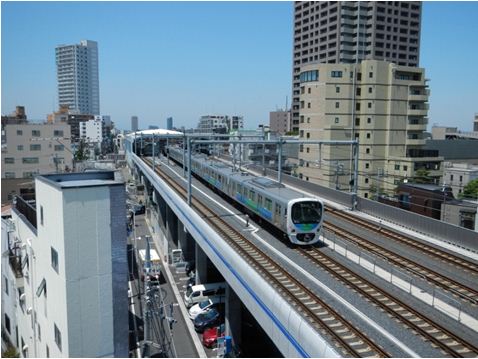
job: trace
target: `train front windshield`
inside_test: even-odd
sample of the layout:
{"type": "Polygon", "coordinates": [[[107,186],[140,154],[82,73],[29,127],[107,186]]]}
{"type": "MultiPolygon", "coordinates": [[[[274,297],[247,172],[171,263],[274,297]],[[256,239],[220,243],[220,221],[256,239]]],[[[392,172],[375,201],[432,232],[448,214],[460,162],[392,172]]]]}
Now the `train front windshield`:
{"type": "Polygon", "coordinates": [[[307,224],[320,223],[322,214],[322,207],[320,202],[315,202],[309,201],[311,202],[300,202],[293,204],[291,212],[291,218],[293,223],[296,224],[302,223],[307,224]]]}

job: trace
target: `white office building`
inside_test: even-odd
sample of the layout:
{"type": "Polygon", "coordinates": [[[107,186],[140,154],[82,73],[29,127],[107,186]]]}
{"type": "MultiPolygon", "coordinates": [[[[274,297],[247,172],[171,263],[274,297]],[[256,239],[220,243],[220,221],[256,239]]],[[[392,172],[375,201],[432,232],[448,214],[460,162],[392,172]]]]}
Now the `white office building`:
{"type": "Polygon", "coordinates": [[[59,106],[68,105],[69,110],[81,114],[85,114],[96,115],[100,114],[99,87],[98,62],[98,49],[97,42],[88,40],[81,40],[80,44],[68,45],[61,45],[56,48],[56,59],[59,106]]]}
{"type": "Polygon", "coordinates": [[[2,264],[2,326],[6,326],[5,318],[9,318],[8,337],[22,357],[128,357],[128,271],[126,257],[125,198],[124,182],[115,180],[114,172],[91,172],[87,173],[56,174],[35,177],[35,201],[26,201],[17,197],[10,219],[2,219],[2,257],[7,257],[8,269],[2,264]]]}
{"type": "Polygon", "coordinates": [[[90,144],[101,144],[103,137],[103,132],[104,124],[103,120],[99,117],[94,116],[96,117],[91,120],[79,123],[80,127],[80,139],[81,139],[90,144]]]}

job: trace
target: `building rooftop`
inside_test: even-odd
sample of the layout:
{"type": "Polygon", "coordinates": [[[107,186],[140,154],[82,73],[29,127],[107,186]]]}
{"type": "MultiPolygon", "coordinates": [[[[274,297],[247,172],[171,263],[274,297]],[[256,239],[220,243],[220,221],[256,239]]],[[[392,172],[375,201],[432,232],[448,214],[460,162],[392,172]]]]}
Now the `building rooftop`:
{"type": "Polygon", "coordinates": [[[118,179],[115,175],[115,171],[96,171],[92,172],[84,172],[72,173],[56,174],[40,175],[35,178],[58,188],[73,188],[84,187],[101,186],[120,185],[124,185],[124,181],[118,179]]]}

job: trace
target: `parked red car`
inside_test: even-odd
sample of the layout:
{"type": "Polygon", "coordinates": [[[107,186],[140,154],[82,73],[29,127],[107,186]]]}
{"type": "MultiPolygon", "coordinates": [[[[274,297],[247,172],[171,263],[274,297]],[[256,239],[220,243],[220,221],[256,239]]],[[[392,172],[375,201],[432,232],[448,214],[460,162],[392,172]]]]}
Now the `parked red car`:
{"type": "Polygon", "coordinates": [[[203,333],[202,341],[203,345],[209,348],[210,348],[216,345],[218,336],[218,331],[219,333],[219,337],[224,336],[225,332],[225,326],[226,325],[222,324],[218,327],[214,327],[205,329],[203,333]]]}

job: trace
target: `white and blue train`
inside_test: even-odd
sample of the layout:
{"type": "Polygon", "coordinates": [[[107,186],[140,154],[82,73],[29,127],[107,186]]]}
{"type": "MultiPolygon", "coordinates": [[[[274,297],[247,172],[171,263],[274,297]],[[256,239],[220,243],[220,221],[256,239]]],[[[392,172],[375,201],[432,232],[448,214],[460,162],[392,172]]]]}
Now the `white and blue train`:
{"type": "MultiPolygon", "coordinates": [[[[233,171],[232,167],[218,161],[213,161],[203,154],[194,154],[191,159],[192,172],[247,209],[285,233],[292,243],[300,245],[310,245],[318,242],[323,220],[324,208],[323,202],[315,198],[305,197],[300,193],[289,188],[271,179],[255,176],[249,173],[233,171]]],[[[181,165],[183,160],[183,149],[169,146],[169,156],[181,165]]]]}

